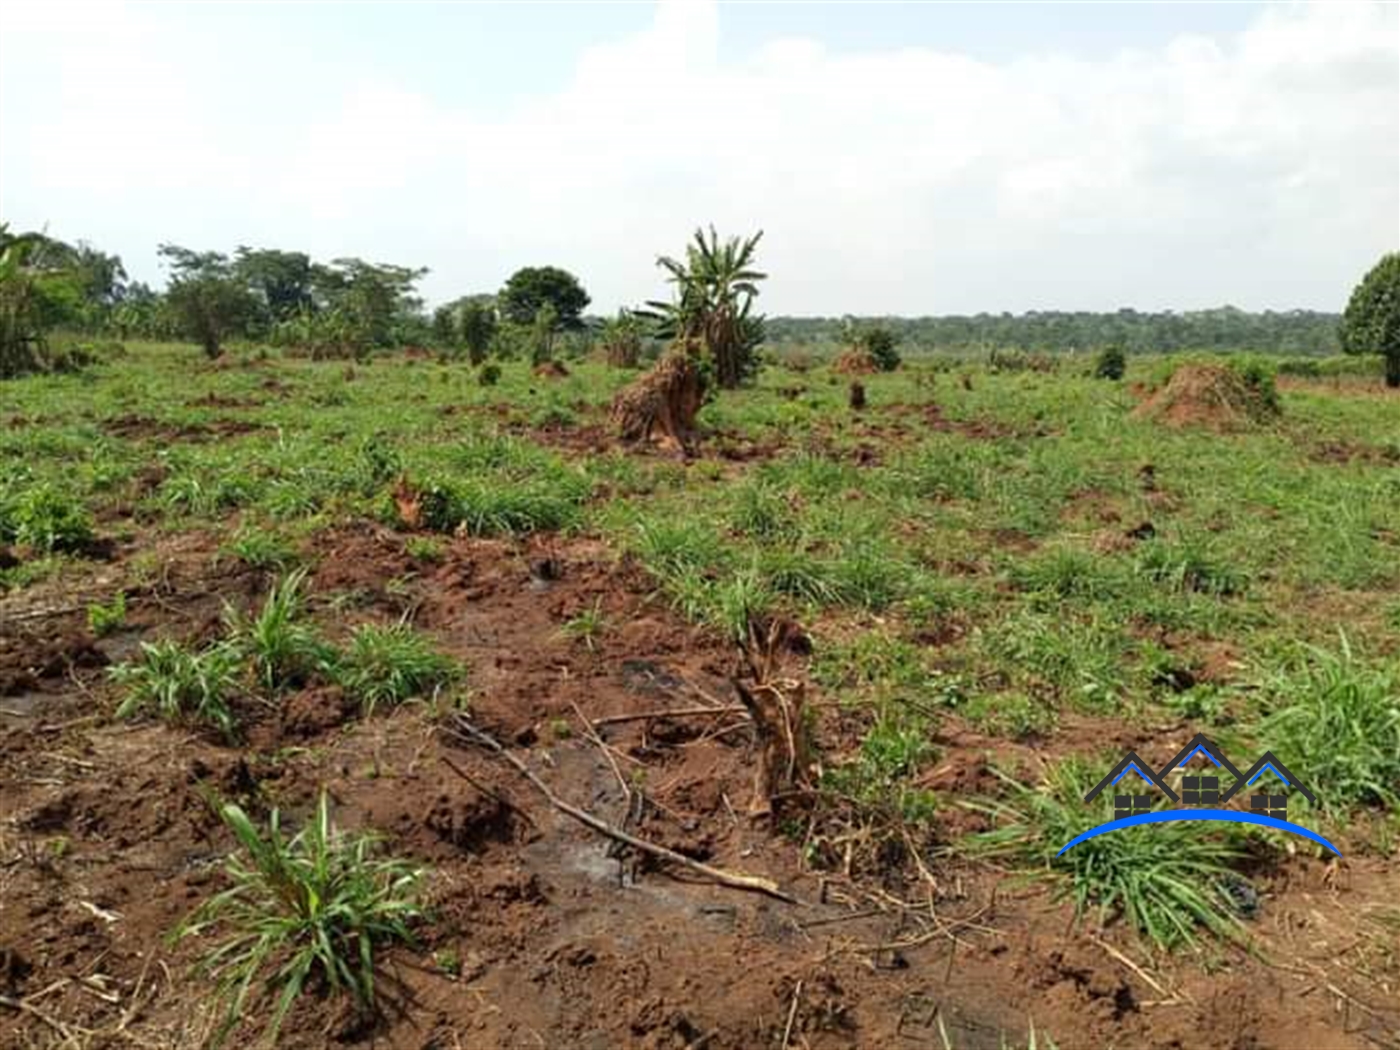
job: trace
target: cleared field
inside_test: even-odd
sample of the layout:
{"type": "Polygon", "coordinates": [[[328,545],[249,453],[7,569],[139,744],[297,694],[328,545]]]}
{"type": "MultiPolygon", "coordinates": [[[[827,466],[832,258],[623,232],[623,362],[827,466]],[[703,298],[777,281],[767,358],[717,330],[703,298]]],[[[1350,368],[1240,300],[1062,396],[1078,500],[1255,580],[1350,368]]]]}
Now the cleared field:
{"type": "MultiPolygon", "coordinates": [[[[4,1045],[194,1046],[222,1019],[214,984],[194,967],[239,920],[166,942],[192,911],[230,885],[223,861],[238,843],[216,806],[235,801],[264,830],[272,810],[302,829],[324,791],[336,826],[379,833],[383,853],[421,870],[415,910],[379,954],[378,990],[393,1006],[370,1021],[311,980],[286,1014],[279,1045],[773,1047],[909,1046],[1374,1047],[1400,1036],[1400,396],[1371,380],[1284,379],[1278,420],[1216,430],[1138,412],[1163,363],[1135,360],[1126,383],[917,359],[862,379],[867,407],[849,408],[848,379],[822,367],[768,367],[753,387],[723,392],[701,412],[698,452],[686,460],[615,441],[608,403],[636,373],[581,361],[552,377],[506,362],[497,385],[427,355],[322,363],[251,350],[205,364],[191,347],[129,343],[125,357],[83,372],[7,381],[0,410],[0,822],[0,1031],[4,1045]],[[1109,818],[1113,799],[1080,800],[1127,749],[1158,765],[1198,732],[1239,756],[1271,749],[1319,798],[1291,816],[1336,842],[1344,857],[1264,828],[1137,827],[1055,855],[1075,833],[1109,818]],[[765,754],[743,692],[770,686],[802,708],[808,754],[776,796],[758,789],[765,754]],[[559,798],[652,845],[778,890],[750,893],[584,827],[472,733],[485,733],[559,798]]],[[[274,1008],[250,1002],[230,1045],[250,1043],[274,1008]]]]}

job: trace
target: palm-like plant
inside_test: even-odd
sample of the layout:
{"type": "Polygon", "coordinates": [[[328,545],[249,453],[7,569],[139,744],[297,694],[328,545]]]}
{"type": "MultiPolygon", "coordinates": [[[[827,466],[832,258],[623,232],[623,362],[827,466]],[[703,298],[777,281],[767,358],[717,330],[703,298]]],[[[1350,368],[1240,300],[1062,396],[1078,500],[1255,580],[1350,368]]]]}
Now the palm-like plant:
{"type": "Polygon", "coordinates": [[[719,387],[736,388],[754,369],[753,351],[764,339],[763,317],[752,312],[753,301],[759,293],[758,283],[767,277],[752,266],[761,231],[746,239],[735,237],[721,241],[712,226],[708,232],[698,229],[683,261],[667,256],[658,257],[658,265],[665,269],[677,291],[673,302],[649,302],[642,314],[656,321],[658,336],[704,347],[710,358],[719,387]]]}

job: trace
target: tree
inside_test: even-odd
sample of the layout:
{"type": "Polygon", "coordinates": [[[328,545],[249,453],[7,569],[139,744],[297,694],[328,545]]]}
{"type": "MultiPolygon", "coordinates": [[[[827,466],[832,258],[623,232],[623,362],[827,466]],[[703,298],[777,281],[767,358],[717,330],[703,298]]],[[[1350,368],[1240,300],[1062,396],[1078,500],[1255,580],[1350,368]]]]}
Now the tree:
{"type": "Polygon", "coordinates": [[[1127,360],[1125,351],[1121,345],[1114,343],[1103,347],[1096,356],[1094,366],[1094,377],[1116,381],[1123,379],[1126,372],[1127,360]]]}
{"type": "Polygon", "coordinates": [[[316,313],[331,313],[338,319],[333,327],[338,345],[360,356],[368,353],[372,348],[396,345],[422,329],[421,309],[422,301],[415,293],[416,282],[428,273],[427,269],[368,263],[356,258],[334,259],[329,266],[313,265],[311,271],[313,301],[316,313]]]}
{"type": "Polygon", "coordinates": [[[589,295],[574,276],[567,271],[551,266],[522,268],[510,277],[499,296],[499,308],[504,318],[516,324],[529,325],[533,323],[541,307],[548,303],[556,311],[559,326],[565,329],[579,329],[582,325],[581,314],[591,301],[589,295]]]}
{"type": "Polygon", "coordinates": [[[887,372],[896,370],[902,361],[896,348],[900,337],[884,324],[876,323],[861,328],[856,326],[853,321],[848,321],[849,338],[853,345],[867,354],[879,370],[887,372]]]}
{"type": "Polygon", "coordinates": [[[546,301],[538,308],[531,326],[531,348],[532,364],[536,366],[552,361],[555,337],[560,327],[560,316],[551,302],[546,301]]]}
{"type": "Polygon", "coordinates": [[[1400,388],[1400,253],[1388,253],[1369,271],[1353,291],[1343,316],[1339,331],[1343,351],[1350,354],[1375,353],[1384,355],[1386,386],[1400,388]]]}
{"type": "Polygon", "coordinates": [[[604,321],[600,337],[600,342],[609,365],[620,368],[635,368],[639,363],[642,347],[642,331],[640,323],[630,311],[621,308],[615,318],[604,321]]]}
{"type": "Polygon", "coordinates": [[[764,318],[752,313],[752,304],[758,293],[757,283],[767,276],[751,267],[762,231],[745,240],[735,237],[721,243],[712,226],[707,239],[703,230],[697,230],[684,262],[662,255],[657,264],[667,271],[676,291],[671,303],[649,302],[646,314],[658,322],[658,336],[699,344],[708,356],[719,387],[732,389],[751,376],[758,364],[754,352],[764,339],[764,318]]]}
{"type": "Polygon", "coordinates": [[[182,334],[197,341],[210,359],[219,357],[226,338],[244,333],[250,320],[255,316],[257,303],[227,257],[218,252],[195,252],[176,245],[162,244],[157,253],[166,259],[172,274],[165,297],[177,320],[182,334]]]}
{"type": "Polygon", "coordinates": [[[291,319],[312,304],[312,262],[306,253],[267,249],[257,249],[241,246],[237,249],[234,266],[235,272],[258,300],[261,314],[268,327],[291,319]]]}
{"type": "Polygon", "coordinates": [[[497,331],[497,318],[494,303],[485,297],[475,296],[462,301],[458,311],[458,325],[461,341],[466,346],[471,363],[476,366],[484,361],[497,331]]]}

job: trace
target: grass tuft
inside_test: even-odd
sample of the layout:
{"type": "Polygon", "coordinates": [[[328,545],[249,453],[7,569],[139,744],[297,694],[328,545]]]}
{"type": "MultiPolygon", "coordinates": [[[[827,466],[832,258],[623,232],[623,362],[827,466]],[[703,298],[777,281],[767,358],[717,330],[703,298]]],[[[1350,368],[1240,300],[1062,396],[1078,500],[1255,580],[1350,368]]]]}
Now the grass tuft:
{"type": "Polygon", "coordinates": [[[414,697],[425,696],[449,684],[459,676],[461,668],[454,660],[435,651],[426,638],[403,622],[391,626],[363,625],[356,629],[349,646],[338,662],[334,672],[337,680],[346,693],[360,703],[366,718],[381,704],[396,705],[414,697]]]}
{"type": "Polygon", "coordinates": [[[415,896],[424,872],[402,861],[375,857],[373,836],[346,837],[331,827],[327,797],[323,791],[313,820],[292,838],[285,838],[276,809],[272,812],[265,836],[238,805],[224,804],[220,814],[243,850],[226,861],[226,874],[234,885],[207,901],[175,933],[176,940],[224,929],[228,935],[201,960],[201,970],[216,979],[225,1014],[214,1043],[221,1044],[246,1016],[258,977],[276,1002],[265,1037],[273,1043],[290,1007],[314,976],[333,994],[350,994],[361,1009],[372,1010],[376,1004],[375,951],[383,944],[413,941],[410,924],[423,915],[415,896]]]}

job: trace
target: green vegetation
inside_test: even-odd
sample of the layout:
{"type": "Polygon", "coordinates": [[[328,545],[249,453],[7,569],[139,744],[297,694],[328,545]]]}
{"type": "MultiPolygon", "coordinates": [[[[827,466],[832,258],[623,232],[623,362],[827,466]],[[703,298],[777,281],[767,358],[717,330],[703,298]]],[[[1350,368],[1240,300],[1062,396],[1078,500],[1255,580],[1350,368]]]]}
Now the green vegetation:
{"type": "Polygon", "coordinates": [[[460,675],[460,669],[454,661],[437,653],[426,639],[405,624],[387,626],[363,625],[354,632],[349,647],[336,663],[334,675],[347,694],[360,703],[367,718],[380,705],[396,705],[414,697],[428,696],[452,683],[460,675]]]}
{"type": "Polygon", "coordinates": [[[1400,665],[1393,661],[1371,665],[1357,658],[1345,638],[1336,652],[1310,647],[1296,666],[1277,675],[1268,685],[1275,707],[1259,726],[1257,736],[1318,793],[1320,804],[1333,814],[1343,814],[1353,807],[1384,807],[1392,811],[1400,807],[1400,665]]]}
{"type": "Polygon", "coordinates": [[[90,603],[87,608],[87,618],[90,629],[95,636],[102,637],[110,634],[122,628],[126,622],[127,605],[125,592],[118,592],[110,602],[105,604],[100,602],[90,603]]]}
{"type": "Polygon", "coordinates": [[[1096,808],[1086,806],[1081,799],[1117,757],[1109,756],[1094,766],[1075,759],[1048,768],[1043,783],[1032,788],[1001,773],[1010,797],[980,808],[995,821],[994,830],[973,837],[969,846],[976,854],[1007,857],[1056,882],[1058,895],[1071,897],[1078,915],[1096,906],[1102,921],[1117,915],[1160,949],[1196,941],[1199,925],[1224,936],[1238,936],[1240,931],[1224,888],[1237,878],[1230,865],[1244,855],[1243,847],[1231,841],[1202,835],[1198,827],[1172,823],[1130,829],[1089,839],[1058,858],[1057,851],[1081,832],[1105,821],[1111,800],[1103,794],[1096,808]]]}
{"type": "Polygon", "coordinates": [[[1400,253],[1387,253],[1365,276],[1352,293],[1341,322],[1340,339],[1342,349],[1348,354],[1378,354],[1384,356],[1387,386],[1400,387],[1400,253]]]}
{"type": "Polygon", "coordinates": [[[237,734],[237,721],[228,701],[237,688],[241,660],[238,652],[226,645],[218,644],[199,651],[192,651],[172,640],[141,644],[141,660],[111,668],[111,677],[126,693],[116,712],[117,718],[129,718],[151,707],[166,721],[211,724],[231,741],[237,734]]]}
{"type": "Polygon", "coordinates": [[[381,947],[398,942],[413,943],[412,924],[424,914],[415,897],[424,872],[404,861],[376,856],[373,836],[348,837],[332,828],[327,795],[322,792],[313,818],[289,840],[284,836],[278,811],[273,809],[264,835],[237,804],[222,805],[221,816],[242,849],[226,861],[225,872],[232,885],[203,904],[176,932],[177,939],[223,934],[221,942],[202,959],[202,969],[217,980],[225,1017],[215,1039],[218,1046],[246,1019],[263,992],[273,1003],[264,1039],[274,1042],[289,1009],[312,979],[320,979],[331,994],[349,994],[360,1009],[371,1012],[376,1007],[375,954],[381,947]]]}
{"type": "Polygon", "coordinates": [[[302,591],[307,571],[299,570],[273,584],[258,615],[248,618],[229,605],[224,612],[229,644],[242,657],[250,662],[258,685],[270,695],[287,687],[305,684],[313,674],[326,672],[335,662],[334,652],[302,618],[304,603],[302,591]]]}
{"type": "Polygon", "coordinates": [[[1096,378],[1106,379],[1116,381],[1123,379],[1127,368],[1127,357],[1126,352],[1122,346],[1117,344],[1110,344],[1099,351],[1094,362],[1094,374],[1096,378]]]}
{"type": "Polygon", "coordinates": [[[754,374],[758,365],[755,351],[765,338],[764,319],[751,311],[759,292],[757,284],[767,276],[753,268],[756,250],[762,231],[746,239],[730,238],[721,243],[712,226],[707,237],[704,230],[697,230],[683,261],[662,255],[658,260],[674,287],[674,296],[671,302],[649,302],[645,315],[654,320],[658,337],[702,348],[719,388],[734,389],[754,374]]]}

